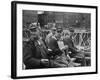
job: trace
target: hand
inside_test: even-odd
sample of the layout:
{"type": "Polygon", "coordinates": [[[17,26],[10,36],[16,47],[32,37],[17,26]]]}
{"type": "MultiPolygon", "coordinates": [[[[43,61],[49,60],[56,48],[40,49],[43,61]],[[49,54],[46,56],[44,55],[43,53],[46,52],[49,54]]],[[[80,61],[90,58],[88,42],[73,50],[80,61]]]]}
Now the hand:
{"type": "Polygon", "coordinates": [[[48,49],[48,55],[51,56],[53,55],[53,51],[50,49],[48,49]]]}
{"type": "Polygon", "coordinates": [[[49,66],[49,60],[47,59],[41,59],[41,64],[45,66],[49,66]]]}
{"type": "Polygon", "coordinates": [[[82,51],[78,49],[77,52],[78,52],[82,51]]]}
{"type": "Polygon", "coordinates": [[[48,51],[53,51],[50,49],[48,49],[48,51]]]}
{"type": "Polygon", "coordinates": [[[68,49],[68,46],[66,45],[61,49],[64,50],[68,49]]]}
{"type": "Polygon", "coordinates": [[[68,45],[65,45],[65,48],[68,49],[68,45]]]}

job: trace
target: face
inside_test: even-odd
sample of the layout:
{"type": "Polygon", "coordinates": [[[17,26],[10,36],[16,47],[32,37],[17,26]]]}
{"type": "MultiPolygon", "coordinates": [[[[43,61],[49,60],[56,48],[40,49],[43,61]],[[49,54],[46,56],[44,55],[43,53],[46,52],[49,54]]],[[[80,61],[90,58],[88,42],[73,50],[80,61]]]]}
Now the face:
{"type": "Polygon", "coordinates": [[[66,34],[66,38],[70,38],[70,33],[66,33],[65,36],[66,34]]]}
{"type": "Polygon", "coordinates": [[[60,33],[56,33],[55,37],[56,37],[57,40],[60,40],[61,36],[61,34],[60,33]]]}
{"type": "Polygon", "coordinates": [[[72,36],[74,33],[75,32],[70,32],[70,36],[72,36]]]}
{"type": "Polygon", "coordinates": [[[63,31],[62,29],[57,29],[57,33],[61,34],[63,31]]]}
{"type": "Polygon", "coordinates": [[[53,31],[52,29],[52,33],[55,34],[56,32],[55,28],[53,31]]]}
{"type": "Polygon", "coordinates": [[[31,40],[38,40],[39,38],[39,33],[37,29],[32,29],[31,32],[31,40]]]}

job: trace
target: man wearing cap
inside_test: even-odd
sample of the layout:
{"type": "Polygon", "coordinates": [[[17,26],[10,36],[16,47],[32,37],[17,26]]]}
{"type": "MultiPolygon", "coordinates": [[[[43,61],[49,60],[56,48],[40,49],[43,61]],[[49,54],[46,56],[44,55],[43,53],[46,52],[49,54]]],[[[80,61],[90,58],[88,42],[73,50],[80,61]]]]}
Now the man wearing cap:
{"type": "Polygon", "coordinates": [[[51,32],[47,35],[45,41],[46,41],[48,48],[49,46],[48,47],[49,43],[49,42],[52,36],[53,37],[56,33],[56,29],[57,28],[53,27],[51,28],[51,32]]]}
{"type": "Polygon", "coordinates": [[[69,52],[72,52],[69,54],[71,58],[76,58],[80,57],[82,61],[81,63],[83,63],[80,65],[84,66],[84,55],[81,51],[76,48],[73,42],[72,37],[74,33],[74,29],[72,28],[69,29],[70,33],[66,36],[67,37],[63,39],[65,45],[68,45],[69,48],[68,49],[69,52]]]}
{"type": "Polygon", "coordinates": [[[63,30],[60,26],[58,29],[57,27],[57,33],[49,39],[49,48],[52,50],[53,54],[52,53],[53,57],[54,62],[55,60],[54,65],[57,67],[68,67],[68,59],[67,61],[68,58],[65,52],[63,51],[65,50],[69,47],[68,46],[63,44],[63,40],[62,42],[61,38],[63,30]],[[60,40],[61,40],[61,41],[60,42],[60,40]]]}
{"type": "Polygon", "coordinates": [[[26,69],[30,69],[43,68],[47,68],[51,66],[52,65],[54,64],[52,64],[53,62],[53,61],[49,59],[48,52],[49,54],[48,49],[47,50],[42,40],[41,38],[40,40],[39,34],[37,28],[38,27],[34,24],[31,24],[31,27],[29,28],[31,35],[30,40],[28,41],[26,46],[24,46],[23,51],[23,61],[26,67],[26,69]]]}

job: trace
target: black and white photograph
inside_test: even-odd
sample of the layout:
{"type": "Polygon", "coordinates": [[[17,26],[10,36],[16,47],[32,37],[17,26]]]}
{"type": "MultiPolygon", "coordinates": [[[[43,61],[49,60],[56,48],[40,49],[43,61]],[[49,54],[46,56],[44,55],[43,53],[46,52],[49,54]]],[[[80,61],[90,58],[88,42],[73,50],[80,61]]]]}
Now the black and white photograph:
{"type": "MultiPolygon", "coordinates": [[[[48,4],[48,5],[40,3],[29,3],[31,4],[25,3],[19,3],[21,2],[14,4],[16,5],[16,9],[14,14],[16,14],[16,18],[15,22],[16,30],[14,28],[16,35],[16,53],[17,54],[13,53],[14,58],[13,59],[17,63],[13,65],[13,67],[14,77],[26,77],[31,76],[29,77],[43,76],[62,75],[67,75],[91,73],[96,73],[96,64],[97,66],[96,59],[96,54],[97,56],[96,49],[96,7],[94,6],[78,6],[68,5],[64,6],[59,4],[48,4]]],[[[14,7],[13,10],[14,12],[14,7]]]]}
{"type": "Polygon", "coordinates": [[[72,67],[91,66],[91,24],[91,14],[87,13],[82,13],[60,12],[42,11],[27,10],[23,10],[23,62],[25,66],[23,66],[23,69],[29,69],[48,68],[53,68],[72,67]]]}

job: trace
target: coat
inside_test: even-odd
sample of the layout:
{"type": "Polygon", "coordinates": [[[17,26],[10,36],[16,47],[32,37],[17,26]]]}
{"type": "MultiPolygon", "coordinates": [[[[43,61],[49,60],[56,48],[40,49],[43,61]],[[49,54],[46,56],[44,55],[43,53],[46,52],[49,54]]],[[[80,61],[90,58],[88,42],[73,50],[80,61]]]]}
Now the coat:
{"type": "Polygon", "coordinates": [[[68,67],[68,63],[67,58],[64,52],[60,50],[59,45],[58,47],[57,39],[53,37],[51,37],[49,41],[49,45],[48,43],[50,49],[51,49],[54,54],[53,53],[54,59],[53,57],[54,63],[54,65],[57,67],[68,67]]]}
{"type": "Polygon", "coordinates": [[[76,58],[77,58],[75,62],[80,62],[78,59],[81,59],[81,63],[82,66],[85,65],[85,57],[84,53],[80,51],[81,52],[78,52],[76,47],[75,47],[73,42],[71,38],[67,38],[63,39],[65,46],[67,44],[69,48],[68,51],[71,51],[71,54],[68,55],[73,58],[73,57],[76,58]]]}
{"type": "MultiPolygon", "coordinates": [[[[44,45],[39,46],[38,44],[33,41],[28,41],[26,45],[24,46],[23,51],[23,61],[26,67],[26,69],[30,69],[41,68],[45,68],[46,66],[41,64],[41,59],[49,59],[48,52],[44,45]]],[[[48,67],[49,67],[49,66],[48,65],[48,67]]]]}
{"type": "Polygon", "coordinates": [[[67,50],[72,52],[73,53],[69,56],[73,56],[72,57],[76,55],[78,52],[77,53],[77,48],[75,47],[73,42],[71,38],[64,38],[63,41],[66,46],[67,44],[69,49],[67,50]]]}
{"type": "Polygon", "coordinates": [[[54,54],[55,52],[54,56],[57,55],[61,55],[62,53],[62,52],[59,48],[57,41],[57,39],[53,37],[52,36],[49,40],[48,47],[49,48],[53,51],[54,54]]]}

